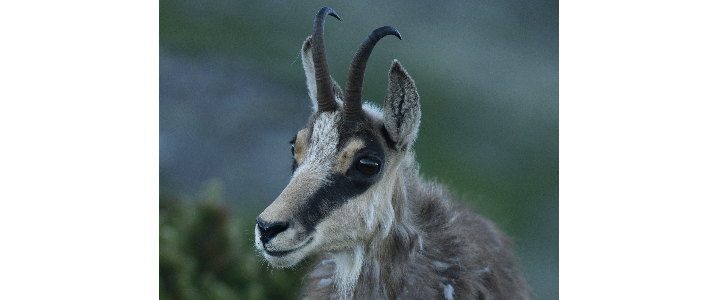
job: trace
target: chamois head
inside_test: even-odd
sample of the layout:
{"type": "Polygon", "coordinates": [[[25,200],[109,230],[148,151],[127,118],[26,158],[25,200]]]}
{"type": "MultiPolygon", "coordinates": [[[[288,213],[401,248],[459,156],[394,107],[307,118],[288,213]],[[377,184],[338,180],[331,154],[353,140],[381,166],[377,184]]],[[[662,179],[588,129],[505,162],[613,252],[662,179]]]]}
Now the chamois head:
{"type": "Polygon", "coordinates": [[[401,186],[397,185],[399,170],[417,135],[420,117],[419,98],[414,82],[398,61],[394,61],[389,72],[389,84],[383,111],[369,104],[362,105],[361,99],[363,78],[367,60],[375,44],[386,35],[401,36],[395,28],[387,26],[376,29],[364,40],[351,63],[345,94],[329,74],[323,38],[324,19],[329,15],[340,19],[332,9],[325,7],[318,12],[315,19],[313,35],[306,39],[302,48],[302,59],[314,111],[307,127],[299,131],[292,141],[293,175],[288,185],[274,202],[258,216],[254,242],[267,261],[275,267],[291,267],[309,255],[321,252],[339,253],[366,244],[374,237],[386,237],[395,217],[391,200],[394,193],[403,193],[401,186]]]}

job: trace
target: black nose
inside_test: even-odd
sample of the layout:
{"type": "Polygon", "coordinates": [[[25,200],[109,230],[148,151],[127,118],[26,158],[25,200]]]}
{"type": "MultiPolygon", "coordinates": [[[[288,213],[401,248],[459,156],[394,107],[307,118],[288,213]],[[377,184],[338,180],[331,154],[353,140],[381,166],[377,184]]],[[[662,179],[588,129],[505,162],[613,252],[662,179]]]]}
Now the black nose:
{"type": "Polygon", "coordinates": [[[260,241],[265,244],[274,237],[278,234],[284,231],[289,227],[289,223],[285,222],[280,222],[268,223],[264,221],[258,217],[257,220],[257,224],[259,229],[260,235],[260,241]]]}

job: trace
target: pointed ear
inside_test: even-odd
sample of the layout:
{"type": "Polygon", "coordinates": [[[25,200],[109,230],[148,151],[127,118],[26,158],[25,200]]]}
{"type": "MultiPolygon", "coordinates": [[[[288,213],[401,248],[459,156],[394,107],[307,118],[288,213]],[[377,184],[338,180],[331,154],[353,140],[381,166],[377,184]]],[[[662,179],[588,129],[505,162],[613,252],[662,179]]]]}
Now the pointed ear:
{"type": "MultiPolygon", "coordinates": [[[[317,94],[317,90],[314,64],[312,56],[312,38],[310,35],[305,41],[302,48],[302,57],[303,65],[307,82],[307,86],[310,98],[312,102],[313,112],[316,112],[318,109],[317,94]]],[[[340,102],[338,107],[341,107],[343,99],[343,94],[341,89],[339,85],[332,78],[333,88],[335,98],[340,102]]]]}
{"type": "Polygon", "coordinates": [[[302,57],[303,65],[307,82],[307,86],[310,98],[313,104],[313,110],[315,113],[318,109],[317,98],[317,89],[315,77],[315,72],[314,63],[312,57],[312,38],[310,35],[305,41],[302,48],[302,57]]]}
{"type": "Polygon", "coordinates": [[[384,104],[384,118],[385,126],[390,136],[400,149],[405,150],[411,147],[417,135],[420,121],[420,113],[419,96],[414,82],[398,61],[394,60],[389,73],[389,85],[386,98],[384,104]]]}

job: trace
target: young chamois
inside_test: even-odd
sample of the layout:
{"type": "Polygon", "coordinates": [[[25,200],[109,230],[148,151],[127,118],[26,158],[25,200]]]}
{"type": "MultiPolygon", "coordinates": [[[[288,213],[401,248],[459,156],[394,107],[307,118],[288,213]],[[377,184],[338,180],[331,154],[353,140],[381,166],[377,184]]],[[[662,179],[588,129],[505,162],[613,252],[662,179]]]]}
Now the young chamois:
{"type": "Polygon", "coordinates": [[[419,175],[412,148],[420,122],[419,96],[413,81],[398,61],[394,60],[389,73],[389,86],[383,110],[361,102],[363,76],[368,58],[375,44],[386,35],[401,36],[395,28],[387,26],[373,31],[361,45],[351,64],[345,94],[330,76],[323,39],[324,20],[329,15],[340,19],[332,9],[324,7],[316,15],[313,34],[302,45],[302,59],[314,110],[307,127],[299,131],[292,141],[293,175],[288,185],[275,201],[258,216],[255,231],[256,247],[271,265],[280,268],[291,267],[311,255],[320,254],[317,266],[306,278],[305,298],[313,299],[529,299],[529,291],[519,271],[510,247],[510,240],[490,222],[451,201],[451,194],[436,183],[424,181],[419,175]]]}

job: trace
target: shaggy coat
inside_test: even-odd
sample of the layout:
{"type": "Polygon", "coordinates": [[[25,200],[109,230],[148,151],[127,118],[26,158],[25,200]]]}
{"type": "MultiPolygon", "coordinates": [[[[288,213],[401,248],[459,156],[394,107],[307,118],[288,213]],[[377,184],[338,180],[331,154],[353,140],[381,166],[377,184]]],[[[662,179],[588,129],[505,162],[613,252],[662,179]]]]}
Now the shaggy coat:
{"type": "Polygon", "coordinates": [[[412,147],[418,132],[421,112],[415,83],[398,61],[393,62],[389,72],[389,85],[383,109],[361,103],[361,84],[367,59],[377,41],[388,34],[401,38],[397,30],[389,26],[376,29],[362,44],[350,68],[346,94],[329,75],[323,41],[324,18],[329,15],[339,18],[330,8],[323,8],[317,15],[314,26],[314,34],[306,40],[302,48],[302,58],[310,96],[314,110],[307,127],[299,131],[292,141],[293,175],[288,185],[275,201],[259,215],[255,229],[255,246],[270,265],[282,268],[291,267],[310,256],[319,256],[316,268],[306,276],[305,299],[529,299],[529,290],[523,280],[512,252],[510,240],[490,222],[452,201],[453,196],[437,183],[424,181],[419,174],[412,147]]]}
{"type": "MultiPolygon", "coordinates": [[[[493,223],[450,200],[452,196],[440,185],[422,180],[411,162],[412,158],[408,157],[401,177],[397,180],[391,201],[395,209],[395,222],[388,237],[377,236],[361,247],[364,254],[361,272],[351,299],[529,299],[529,291],[520,273],[511,249],[511,242],[493,223]],[[401,192],[401,184],[405,184],[405,193],[401,192]]],[[[333,285],[337,262],[332,254],[326,253],[320,256],[318,265],[306,278],[305,299],[336,299],[338,294],[337,287],[333,285]]]]}

